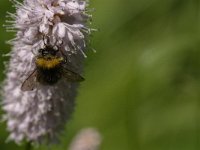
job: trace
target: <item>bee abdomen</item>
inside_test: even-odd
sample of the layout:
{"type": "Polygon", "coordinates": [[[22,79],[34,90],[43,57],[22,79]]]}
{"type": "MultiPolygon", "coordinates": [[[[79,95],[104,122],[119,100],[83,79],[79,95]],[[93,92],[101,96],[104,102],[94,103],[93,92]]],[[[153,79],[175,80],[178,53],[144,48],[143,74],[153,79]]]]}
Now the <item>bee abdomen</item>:
{"type": "Polygon", "coordinates": [[[46,70],[43,69],[38,71],[37,81],[42,84],[47,85],[52,85],[57,83],[60,78],[61,80],[61,73],[59,69],[52,69],[48,70],[50,69],[46,70]]]}

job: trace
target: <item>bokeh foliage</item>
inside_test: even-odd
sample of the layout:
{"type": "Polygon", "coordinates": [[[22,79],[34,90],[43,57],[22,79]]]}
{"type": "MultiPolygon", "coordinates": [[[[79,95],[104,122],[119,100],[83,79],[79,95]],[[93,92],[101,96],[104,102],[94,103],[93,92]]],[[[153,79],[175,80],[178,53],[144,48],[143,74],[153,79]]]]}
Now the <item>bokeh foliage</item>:
{"type": "MultiPolygon", "coordinates": [[[[66,149],[72,138],[80,129],[87,127],[94,127],[98,129],[103,137],[103,142],[100,150],[196,150],[200,149],[200,61],[200,0],[194,0],[108,0],[91,0],[91,4],[96,10],[93,14],[93,26],[101,30],[93,35],[91,44],[97,51],[96,55],[92,51],[88,51],[88,57],[85,62],[85,71],[84,75],[87,80],[80,86],[76,110],[71,121],[66,127],[66,131],[62,136],[62,140],[61,144],[52,148],[54,150],[62,150],[66,149]]],[[[3,150],[11,149],[16,150],[22,150],[25,148],[17,146],[13,143],[4,143],[7,135],[5,124],[0,124],[0,149],[3,150]]],[[[11,33],[6,33],[4,28],[0,28],[0,39],[1,49],[0,53],[5,53],[9,51],[10,46],[3,43],[13,37],[11,33]]],[[[0,19],[2,25],[5,21],[5,17],[6,11],[14,11],[9,1],[5,0],[1,0],[0,19]]],[[[1,58],[1,67],[3,73],[3,62],[6,58],[1,58]]],[[[37,150],[47,150],[46,146],[42,146],[37,150]]],[[[2,72],[0,75],[2,81],[4,76],[2,72]]]]}

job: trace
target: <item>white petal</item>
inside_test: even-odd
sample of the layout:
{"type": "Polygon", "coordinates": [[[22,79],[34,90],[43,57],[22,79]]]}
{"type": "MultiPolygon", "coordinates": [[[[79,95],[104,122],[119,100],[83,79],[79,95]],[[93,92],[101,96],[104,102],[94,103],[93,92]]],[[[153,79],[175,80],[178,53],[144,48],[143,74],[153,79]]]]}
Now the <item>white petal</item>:
{"type": "Polygon", "coordinates": [[[53,29],[53,34],[57,35],[57,37],[61,38],[61,39],[65,37],[66,35],[66,29],[64,24],[62,23],[58,23],[53,29]]]}

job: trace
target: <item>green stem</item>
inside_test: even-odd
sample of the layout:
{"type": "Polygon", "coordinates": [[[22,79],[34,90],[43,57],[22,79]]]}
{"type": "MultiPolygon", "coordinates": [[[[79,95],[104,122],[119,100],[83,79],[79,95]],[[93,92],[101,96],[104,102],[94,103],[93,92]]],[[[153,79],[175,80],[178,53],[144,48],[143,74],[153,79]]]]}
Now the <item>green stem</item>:
{"type": "Polygon", "coordinates": [[[28,142],[26,145],[25,150],[32,150],[32,147],[31,142],[28,142]]]}

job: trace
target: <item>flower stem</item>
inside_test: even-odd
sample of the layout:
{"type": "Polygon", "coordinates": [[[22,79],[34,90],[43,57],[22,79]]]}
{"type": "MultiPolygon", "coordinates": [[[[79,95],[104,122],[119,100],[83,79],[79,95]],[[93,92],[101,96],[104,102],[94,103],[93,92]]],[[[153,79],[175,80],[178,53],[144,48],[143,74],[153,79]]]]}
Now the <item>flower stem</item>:
{"type": "Polygon", "coordinates": [[[25,147],[25,150],[32,150],[32,147],[31,142],[28,142],[25,147]]]}

